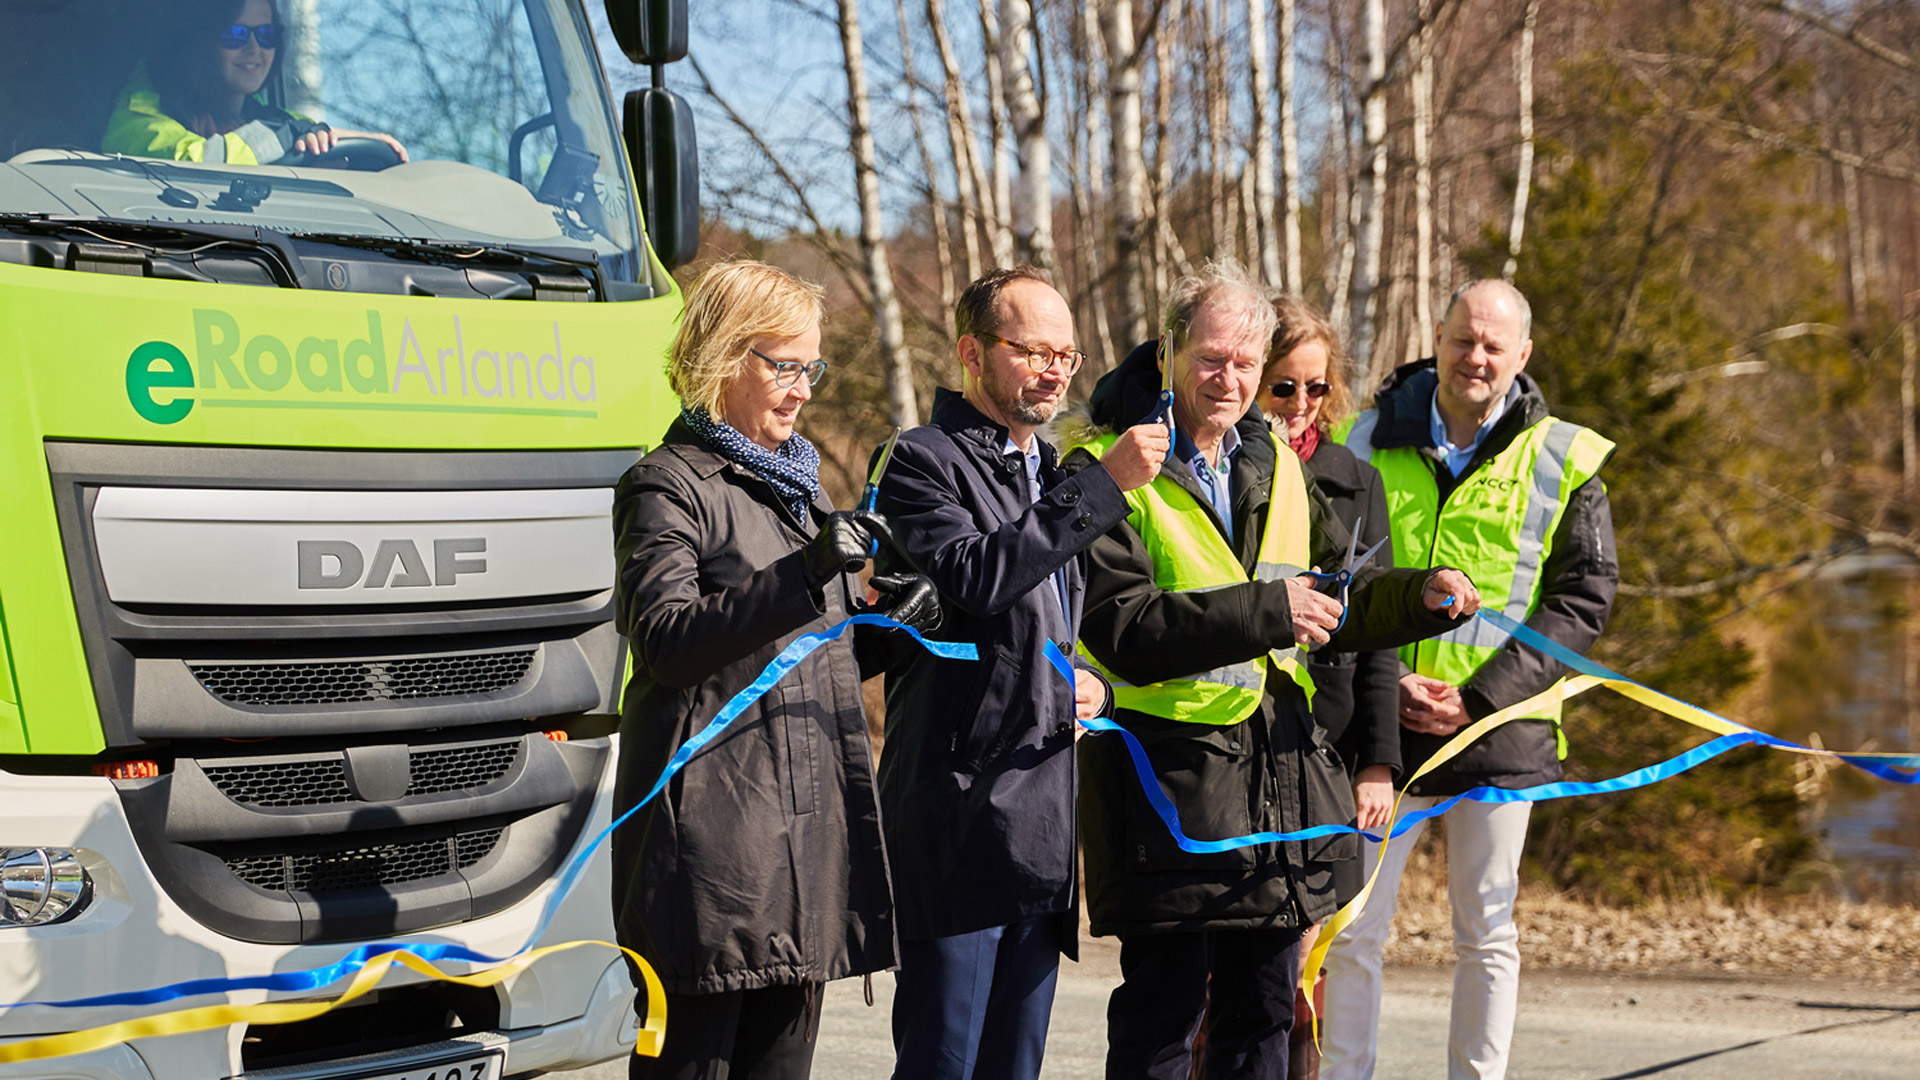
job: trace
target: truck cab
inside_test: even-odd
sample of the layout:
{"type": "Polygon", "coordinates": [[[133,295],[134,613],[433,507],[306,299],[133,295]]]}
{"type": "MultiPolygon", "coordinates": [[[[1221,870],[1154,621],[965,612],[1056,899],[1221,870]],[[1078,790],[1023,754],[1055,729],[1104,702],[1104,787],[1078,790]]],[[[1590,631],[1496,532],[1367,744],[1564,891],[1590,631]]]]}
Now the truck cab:
{"type": "MultiPolygon", "coordinates": [[[[0,212],[0,611],[0,1041],[90,1027],[176,1007],[261,1001],[261,994],[67,1010],[40,1004],[204,979],[314,970],[372,943],[449,943],[498,957],[531,945],[612,937],[606,856],[584,851],[609,818],[624,645],[613,627],[612,486],[675,414],[662,363],[681,301],[668,270],[695,245],[691,129],[680,101],[656,86],[615,109],[581,0],[34,1],[0,5],[0,212]],[[236,57],[261,83],[241,90],[243,117],[284,135],[318,126],[391,138],[345,137],[323,154],[234,143],[193,88],[236,57]],[[590,860],[571,893],[557,897],[559,872],[577,857],[590,860]]],[[[498,1077],[590,1064],[634,1049],[633,986],[619,953],[582,947],[553,955],[493,988],[463,987],[396,970],[366,997],[314,1020],[129,1040],[88,1054],[0,1065],[0,1077],[498,1077]]],[[[630,57],[658,64],[674,57],[657,26],[684,36],[684,7],[629,3],[607,13],[630,57]]]]}

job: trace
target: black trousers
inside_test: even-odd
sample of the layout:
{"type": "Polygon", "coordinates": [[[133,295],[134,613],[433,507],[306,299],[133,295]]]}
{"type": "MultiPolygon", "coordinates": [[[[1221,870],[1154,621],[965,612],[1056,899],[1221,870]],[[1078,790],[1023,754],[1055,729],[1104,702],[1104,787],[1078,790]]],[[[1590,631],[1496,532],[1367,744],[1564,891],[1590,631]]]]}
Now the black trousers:
{"type": "Polygon", "coordinates": [[[805,1080],[810,1075],[823,993],[823,984],[813,983],[701,995],[667,994],[667,1023],[663,1051],[659,1058],[629,1056],[629,1080],[805,1080]]]}
{"type": "Polygon", "coordinates": [[[1295,980],[1300,932],[1291,929],[1125,934],[1121,936],[1122,983],[1110,996],[1106,1080],[1188,1080],[1192,1072],[1195,1038],[1205,1026],[1203,1076],[1211,1080],[1287,1080],[1288,1044],[1294,1016],[1295,980]]]}

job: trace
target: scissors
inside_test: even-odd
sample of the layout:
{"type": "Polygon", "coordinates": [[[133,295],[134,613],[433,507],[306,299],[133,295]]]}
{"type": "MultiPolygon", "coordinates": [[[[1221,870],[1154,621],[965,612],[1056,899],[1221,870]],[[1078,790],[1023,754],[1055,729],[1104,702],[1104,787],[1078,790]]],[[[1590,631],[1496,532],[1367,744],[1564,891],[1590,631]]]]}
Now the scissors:
{"type": "Polygon", "coordinates": [[[1343,627],[1346,616],[1350,584],[1355,573],[1370,563],[1378,551],[1388,539],[1384,536],[1356,558],[1358,536],[1364,517],[1355,520],[1344,565],[1340,570],[1333,572],[1306,570],[1300,576],[1314,579],[1314,587],[1338,598],[1342,608],[1340,618],[1333,629],[1334,633],[1343,627]]]}
{"type": "MultiPolygon", "coordinates": [[[[902,433],[901,427],[895,426],[891,436],[883,446],[870,472],[863,494],[860,506],[863,511],[870,512],[876,511],[879,484],[888,468],[896,445],[902,433]]],[[[869,557],[877,555],[879,543],[876,538],[870,546],[869,557]]]]}
{"type": "Polygon", "coordinates": [[[1175,421],[1172,409],[1174,398],[1170,359],[1166,352],[1164,335],[1159,348],[1159,355],[1162,378],[1162,385],[1155,408],[1142,422],[1147,423],[1164,423],[1168,431],[1169,442],[1164,462],[1172,462],[1175,456],[1174,449],[1175,421]]]}

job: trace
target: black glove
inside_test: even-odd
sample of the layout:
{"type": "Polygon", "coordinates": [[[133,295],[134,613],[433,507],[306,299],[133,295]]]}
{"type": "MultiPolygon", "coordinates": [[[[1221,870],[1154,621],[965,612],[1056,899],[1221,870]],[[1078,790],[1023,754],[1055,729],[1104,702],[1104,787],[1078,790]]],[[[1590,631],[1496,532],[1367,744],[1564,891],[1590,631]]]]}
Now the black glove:
{"type": "Polygon", "coordinates": [[[860,607],[862,611],[885,614],[895,620],[922,632],[931,632],[941,626],[942,612],[937,590],[928,576],[916,573],[900,573],[873,576],[868,583],[880,596],[874,605],[860,607]]]}
{"type": "Polygon", "coordinates": [[[803,549],[803,570],[806,582],[811,588],[819,589],[842,574],[857,572],[870,558],[877,535],[891,541],[891,534],[883,517],[868,511],[836,511],[829,516],[819,532],[803,549]]]}

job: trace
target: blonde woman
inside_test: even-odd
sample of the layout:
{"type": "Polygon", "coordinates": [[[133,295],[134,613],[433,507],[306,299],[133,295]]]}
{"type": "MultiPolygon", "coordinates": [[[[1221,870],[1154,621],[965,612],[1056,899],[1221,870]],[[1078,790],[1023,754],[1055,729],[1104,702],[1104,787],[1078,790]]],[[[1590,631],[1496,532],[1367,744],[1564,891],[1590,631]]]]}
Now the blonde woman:
{"type": "MultiPolygon", "coordinates": [[[[1347,361],[1331,324],[1315,307],[1296,297],[1283,296],[1273,302],[1279,319],[1261,381],[1260,403],[1271,427],[1300,456],[1313,482],[1347,530],[1360,533],[1356,550],[1363,551],[1389,534],[1389,519],[1380,472],[1332,439],[1328,433],[1353,414],[1353,400],[1342,373],[1347,361]]],[[[1401,768],[1397,656],[1391,651],[1343,653],[1321,650],[1311,653],[1308,666],[1317,687],[1312,709],[1315,722],[1346,765],[1353,783],[1358,827],[1373,830],[1385,825],[1390,815],[1394,781],[1401,768]]],[[[1319,1070],[1302,994],[1293,1031],[1291,1077],[1311,1079],[1319,1070]]],[[[1339,905],[1347,904],[1363,885],[1362,859],[1334,863],[1334,888],[1339,905]]],[[[1375,566],[1393,566],[1390,539],[1375,556],[1375,566]]],[[[1311,932],[1302,941],[1302,954],[1311,948],[1311,932]]]]}
{"type": "MultiPolygon", "coordinates": [[[[663,1056],[631,1059],[631,1077],[797,1078],[809,1075],[824,981],[892,968],[897,956],[893,908],[861,696],[861,679],[879,668],[878,640],[825,645],[747,710],[651,803],[613,836],[614,910],[620,941],[654,963],[667,989],[669,1019],[663,1056]]],[[[624,696],[617,797],[619,813],[644,796],[678,747],[704,726],[796,636],[832,626],[859,609],[857,572],[887,528],[876,514],[833,511],[819,487],[819,455],[794,425],[828,363],[820,357],[821,291],[765,263],[741,260],[713,266],[693,286],[666,367],[683,410],[662,439],[619,483],[614,514],[620,568],[616,618],[632,649],[633,674],[624,696]]],[[[938,598],[924,576],[902,575],[873,582],[897,619],[926,628],[938,623],[938,598]]]]}

